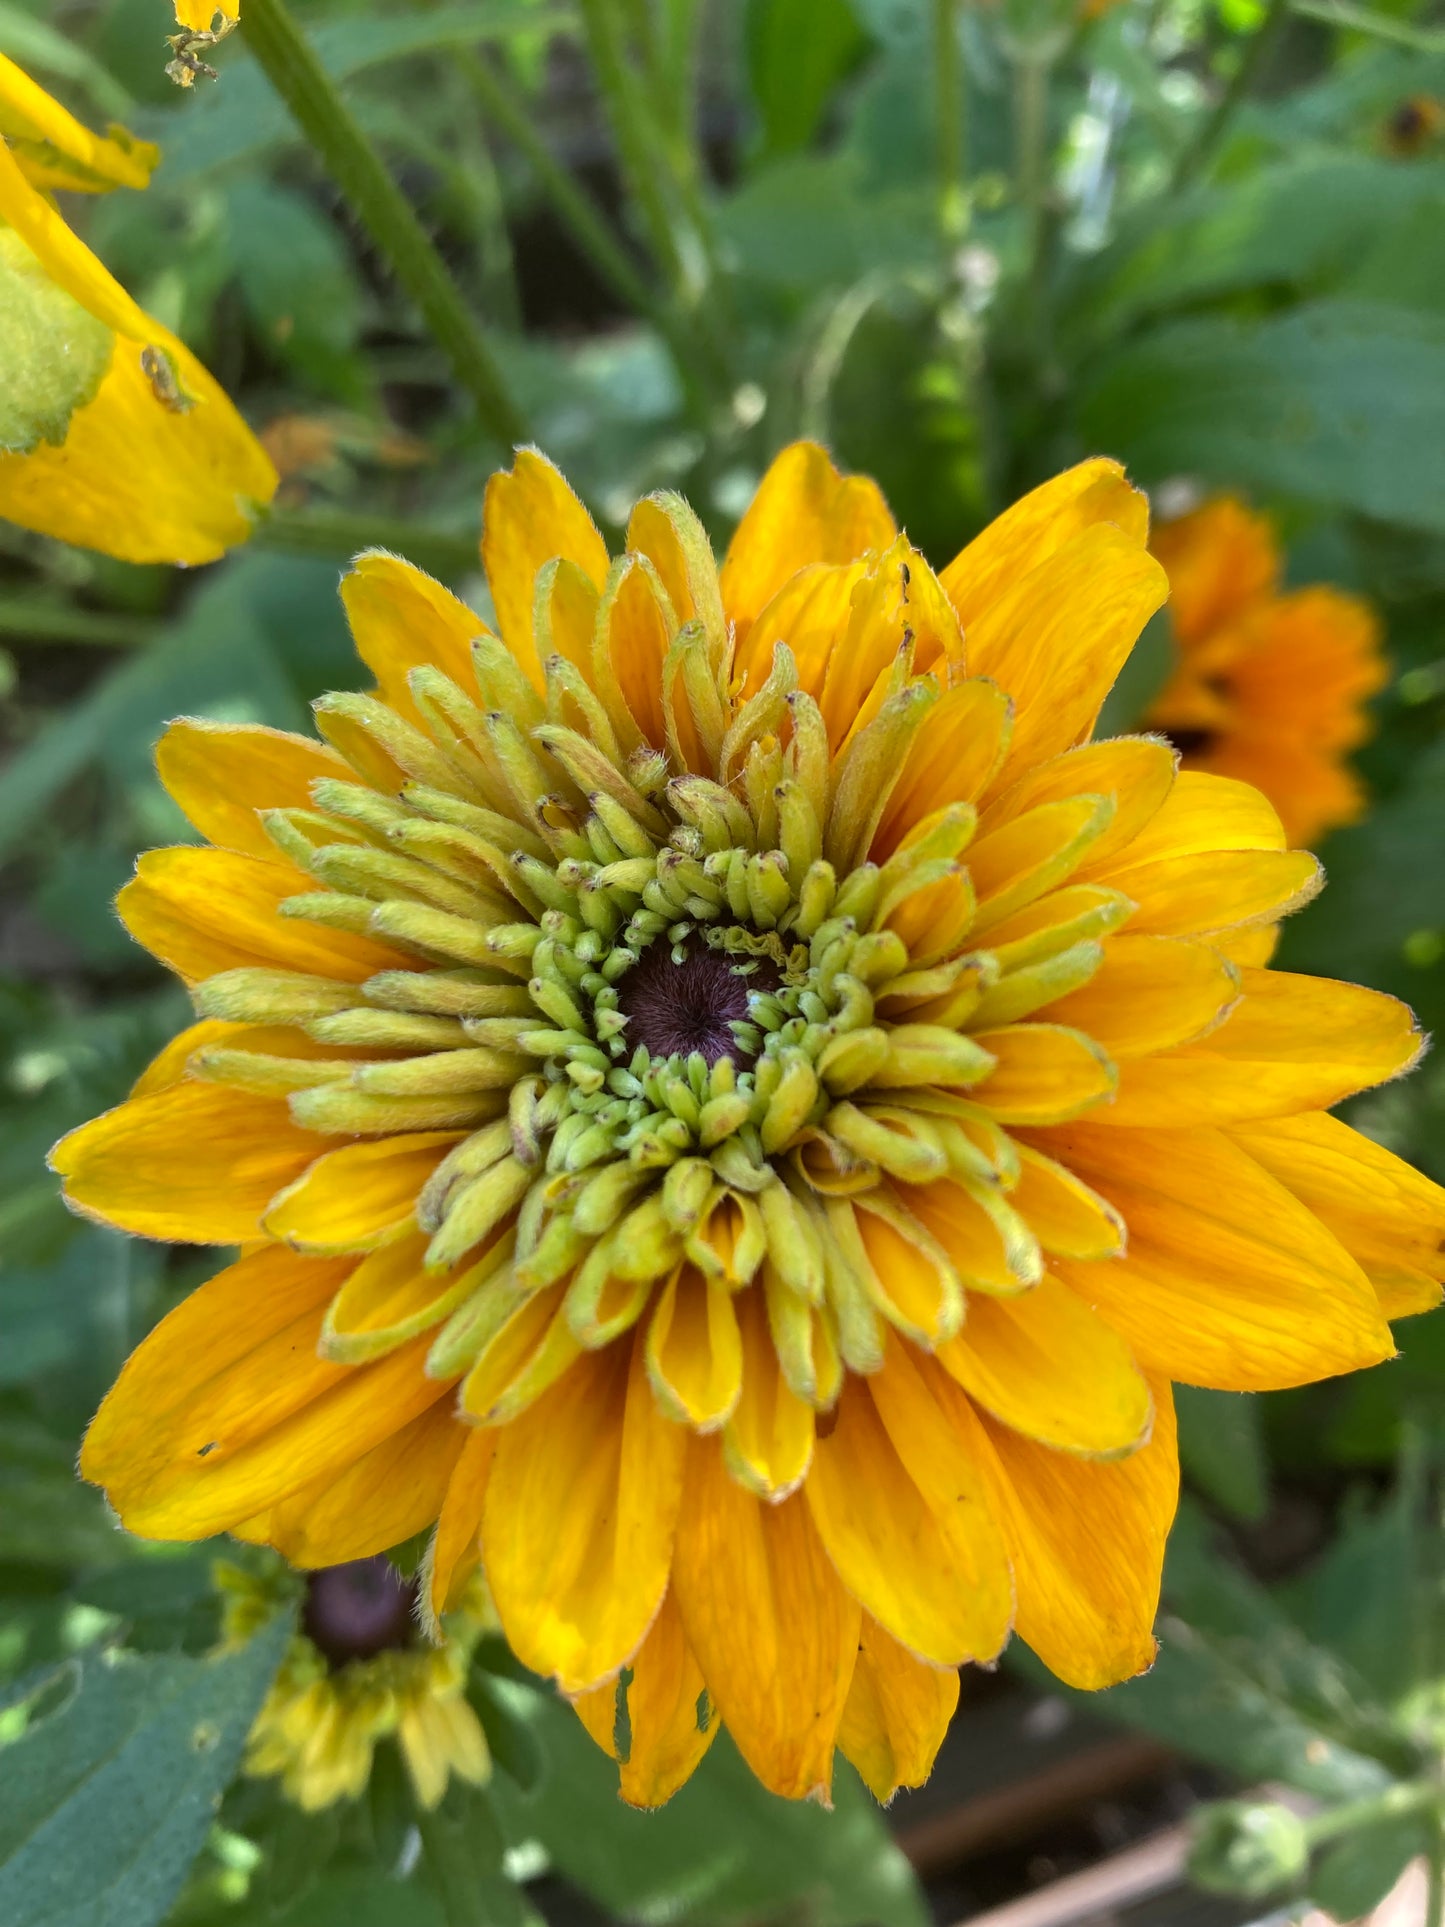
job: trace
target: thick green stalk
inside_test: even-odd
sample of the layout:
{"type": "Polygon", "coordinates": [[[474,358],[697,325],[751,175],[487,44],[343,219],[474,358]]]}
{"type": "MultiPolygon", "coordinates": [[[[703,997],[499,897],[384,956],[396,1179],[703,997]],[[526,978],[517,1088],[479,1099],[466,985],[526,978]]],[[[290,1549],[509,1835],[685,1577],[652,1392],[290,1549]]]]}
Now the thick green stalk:
{"type": "Polygon", "coordinates": [[[1220,99],[1194,139],[1186,146],[1175,167],[1170,187],[1176,191],[1196,178],[1216,152],[1238,108],[1249,93],[1278,42],[1291,10],[1291,0],[1269,0],[1265,18],[1246,48],[1232,77],[1220,99]]]}
{"type": "Polygon", "coordinates": [[[959,0],[933,0],[935,119],[935,141],[940,233],[946,250],[955,247],[966,232],[969,214],[965,182],[965,136],[963,82],[958,42],[959,0]]]}
{"type": "Polygon", "coordinates": [[[452,580],[479,568],[479,539],[438,530],[382,515],[322,508],[277,511],[257,521],[251,544],[268,551],[346,561],[365,549],[380,548],[396,553],[439,577],[452,580]]]}
{"type": "Polygon", "coordinates": [[[403,287],[410,294],[457,377],[472,399],[483,427],[508,445],[526,439],[526,426],[507,390],[491,351],[435,247],[282,0],[247,0],[241,30],[260,65],[403,287]]]}
{"type": "Polygon", "coordinates": [[[652,111],[644,88],[630,64],[625,39],[613,0],[581,0],[580,8],[594,72],[605,101],[629,189],[636,202],[648,234],[649,243],[667,280],[678,294],[685,294],[690,278],[663,183],[665,162],[652,134],[652,111]]]}
{"type": "Polygon", "coordinates": [[[63,604],[28,602],[24,598],[0,603],[0,637],[23,643],[73,644],[111,648],[136,648],[146,645],[154,636],[156,624],[149,619],[110,611],[96,611],[63,604]]]}
{"type": "Polygon", "coordinates": [[[1048,310],[1050,265],[1049,256],[1050,241],[1048,115],[1049,55],[1034,47],[1025,47],[1015,56],[1015,119],[1018,195],[1026,217],[1028,240],[1028,307],[1035,348],[1041,362],[1048,360],[1050,336],[1048,310]]]}

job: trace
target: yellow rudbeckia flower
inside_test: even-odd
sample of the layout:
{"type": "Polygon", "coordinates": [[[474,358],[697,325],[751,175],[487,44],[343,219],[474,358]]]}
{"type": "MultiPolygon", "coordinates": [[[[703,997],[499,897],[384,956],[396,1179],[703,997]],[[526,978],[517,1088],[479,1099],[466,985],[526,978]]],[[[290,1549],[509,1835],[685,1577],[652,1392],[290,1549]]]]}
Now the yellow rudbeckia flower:
{"type": "Polygon", "coordinates": [[[1367,797],[1346,756],[1370,734],[1366,702],[1388,680],[1378,617],[1366,600],[1324,585],[1280,593],[1281,556],[1271,521],[1224,496],[1156,530],[1152,547],[1170,577],[1172,618],[1180,661],[1146,718],[1180,748],[1184,766],[1249,781],[1263,791],[1278,812],[1292,845],[1304,845],[1363,814],[1367,797]]]}
{"type": "Polygon", "coordinates": [[[53,1155],[76,1209],[144,1236],[246,1247],[143,1342],[93,1422],[80,1462],[134,1532],[179,1540],[232,1529],[310,1567],[367,1555],[432,1524],[430,1608],[442,1613],[480,1561],[515,1653],[573,1699],[637,1804],[666,1800],[725,1722],[756,1774],[780,1795],[826,1797],[838,1747],[880,1796],[926,1777],[968,1660],[991,1661],[1014,1629],[1062,1679],[1097,1688],[1145,1668],[1178,1479],[1170,1380],[1249,1390],[1297,1384],[1376,1363],[1394,1350],[1386,1318],[1438,1302],[1445,1192],[1326,1114],[1342,1097],[1408,1069],[1421,1045],[1409,1011],[1377,992],[1266,970],[1273,922],[1315,892],[1320,872],[1249,785],[1187,772],[1158,737],[1089,741],[1102,699],[1166,586],[1146,546],[1146,505],[1111,461],[1088,461],[1017,503],[938,576],[897,529],[877,488],[805,443],[777,458],[717,570],[703,529],[676,495],[639,502],[616,560],[555,467],[530,450],[488,485],[483,551],[500,633],[397,557],[363,555],[341,590],[374,690],[318,702],[322,744],[256,727],[176,722],[159,747],[161,778],[211,846],[149,854],[118,905],[131,932],[191,985],[202,1018],[159,1058],[128,1102],[69,1136],[53,1155]]]}
{"type": "MultiPolygon", "coordinates": [[[[398,1576],[383,1556],[311,1572],[302,1582],[300,1624],[249,1736],[244,1768],[255,1777],[279,1777],[287,1797],[305,1811],[316,1811],[365,1792],[378,1742],[395,1738],[419,1805],[430,1809],[440,1803],[452,1775],[479,1786],[490,1778],[491,1760],[483,1728],[464,1691],[473,1650],[491,1620],[484,1585],[475,1579],[431,1643],[422,1634],[416,1618],[416,1587],[398,1576]]],[[[218,1561],[214,1579],[224,1598],[223,1641],[243,1644],[297,1588],[284,1573],[263,1574],[218,1561]]]]}
{"type": "Polygon", "coordinates": [[[202,563],[215,559],[250,534],[249,508],[270,501],[278,482],[273,464],[218,384],[180,341],[137,306],[60,216],[46,189],[146,185],[156,150],[113,129],[106,139],[91,135],[8,61],[0,67],[0,328],[9,379],[0,402],[0,516],[29,529],[136,562],[202,563]]]}

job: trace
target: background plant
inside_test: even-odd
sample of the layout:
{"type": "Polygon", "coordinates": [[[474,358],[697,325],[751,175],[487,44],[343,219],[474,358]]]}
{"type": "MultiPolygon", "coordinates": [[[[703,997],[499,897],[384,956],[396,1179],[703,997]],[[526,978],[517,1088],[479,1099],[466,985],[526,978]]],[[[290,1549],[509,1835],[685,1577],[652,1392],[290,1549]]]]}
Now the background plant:
{"type": "MultiPolygon", "coordinates": [[[[433,5],[247,0],[242,29],[210,55],[221,79],[179,93],[166,78],[162,0],[2,0],[0,44],[96,126],[117,115],[166,150],[153,188],[75,212],[91,243],[146,307],[201,352],[265,436],[286,480],[249,546],[201,574],[128,566],[0,527],[0,638],[10,756],[0,775],[2,1128],[0,1146],[0,1742],[26,1737],[0,1778],[0,1916],[109,1919],[425,1923],[525,1913],[525,1880],[552,1863],[612,1912],[728,1918],[809,1907],[837,1921],[921,1919],[917,1890],[853,1781],[834,1819],[768,1802],[722,1748],[661,1821],[625,1816],[572,1718],[486,1646],[472,1685],[500,1767],[491,1791],[450,1795],[424,1844],[397,1772],[380,1771],[364,1806],[305,1822],[265,1788],[232,1777],[281,1635],[218,1661],[207,1549],[176,1555],[124,1539],[71,1471],[79,1431],[128,1348],[213,1260],[119,1238],[66,1216],[42,1163],[49,1142],[123,1091],[185,1014],[108,911],[139,847],[188,835],[149,766],[160,723],[178,712],[304,728],[309,699],[354,677],[334,588],[339,565],[368,542],[396,548],[476,598],[479,487],[516,436],[533,437],[566,468],[609,533],[646,489],[680,486],[721,541],[772,450],[802,432],[878,478],[914,539],[939,563],[1019,491],[1086,452],[1118,454],[1164,504],[1228,487],[1279,515],[1295,581],[1335,580],[1382,608],[1395,672],[1361,761],[1376,807],[1324,849],[1332,887],[1288,929],[1283,964],[1376,984],[1445,1021],[1445,642],[1445,23],[1414,0],[1132,0],[1080,9],[1061,0],[453,0],[433,5]],[[110,1885],[49,1892],[56,1865],[110,1885]]],[[[1245,1786],[1278,1780],[1321,1806],[1303,1822],[1227,1811],[1201,1831],[1196,1868],[1210,1882],[1358,1911],[1418,1852],[1440,1873],[1439,1453],[1445,1425],[1445,1320],[1402,1326],[1403,1359],[1346,1384],[1253,1400],[1198,1394],[1181,1402],[1184,1452],[1198,1507],[1174,1548],[1164,1661],[1108,1700],[1123,1718],[1178,1735],[1245,1786]],[[1270,1565],[1285,1520],[1296,1534],[1287,1574],[1270,1565]]],[[[1352,1120],[1445,1180],[1445,1074],[1428,1064],[1411,1082],[1361,1101],[1352,1120]]],[[[1170,640],[1161,621],[1125,672],[1107,723],[1132,723],[1168,673],[1170,640]]]]}

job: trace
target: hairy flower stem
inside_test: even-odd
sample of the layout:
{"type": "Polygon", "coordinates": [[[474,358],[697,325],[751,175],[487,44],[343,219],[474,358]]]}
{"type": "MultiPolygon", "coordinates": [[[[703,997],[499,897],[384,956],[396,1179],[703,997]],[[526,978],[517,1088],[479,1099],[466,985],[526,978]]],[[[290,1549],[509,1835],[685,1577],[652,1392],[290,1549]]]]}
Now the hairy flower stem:
{"type": "Polygon", "coordinates": [[[365,511],[318,509],[277,511],[258,519],[251,545],[277,553],[313,556],[347,562],[362,550],[376,548],[405,553],[430,573],[452,582],[480,564],[476,536],[456,534],[365,511]]]}
{"type": "Polygon", "coordinates": [[[476,407],[478,419],[489,433],[508,446],[526,439],[526,424],[508,393],[495,359],[432,241],[328,75],[283,0],[256,0],[246,8],[242,32],[266,75],[418,309],[476,407]]]}
{"type": "Polygon", "coordinates": [[[1015,121],[1018,195],[1026,217],[1029,261],[1027,295],[1030,332],[1046,385],[1051,357],[1051,331],[1049,318],[1051,218],[1049,203],[1049,138],[1048,91],[1052,53],[1026,46],[1015,57],[1015,121]]]}

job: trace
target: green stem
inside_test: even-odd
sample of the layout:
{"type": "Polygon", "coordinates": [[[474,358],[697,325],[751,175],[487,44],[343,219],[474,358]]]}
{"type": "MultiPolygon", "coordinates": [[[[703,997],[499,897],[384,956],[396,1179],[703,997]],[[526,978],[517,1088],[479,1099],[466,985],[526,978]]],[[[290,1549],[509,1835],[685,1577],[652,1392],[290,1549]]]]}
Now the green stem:
{"type": "Polygon", "coordinates": [[[677,237],[673,215],[661,186],[662,171],[656,145],[650,137],[651,107],[631,67],[613,0],[581,0],[580,8],[595,76],[604,96],[627,183],[642,216],[655,257],[674,290],[682,295],[688,284],[687,266],[677,237]]]}
{"type": "Polygon", "coordinates": [[[1277,44],[1290,13],[1290,0],[1269,0],[1264,20],[1248,44],[1223,94],[1193,140],[1187,144],[1175,167],[1171,187],[1176,192],[1196,178],[1216,152],[1239,106],[1247,96],[1277,44]]]}
{"type": "Polygon", "coordinates": [[[107,611],[93,611],[64,604],[28,603],[22,599],[0,603],[0,637],[23,643],[74,644],[107,648],[138,648],[150,642],[156,630],[151,620],[107,611]]]}
{"type": "Polygon", "coordinates": [[[697,339],[640,274],[591,198],[554,157],[525,108],[481,56],[461,52],[454,57],[484,115],[520,152],[549,201],[584,255],[617,296],[633,312],[649,321],[669,346],[694,414],[705,421],[709,414],[710,369],[699,355],[697,339]]]}
{"type": "Polygon", "coordinates": [[[364,549],[381,548],[397,553],[438,577],[453,580],[479,568],[479,540],[385,516],[349,510],[307,509],[276,511],[257,522],[252,538],[253,546],[273,552],[346,561],[364,549]]]}
{"type": "Polygon", "coordinates": [[[526,425],[507,391],[491,351],[418,217],[382,162],[282,0],[247,0],[241,28],[255,57],[403,287],[410,294],[457,377],[474,401],[479,421],[497,439],[510,445],[526,438],[526,425]]]}
{"type": "Polygon", "coordinates": [[[1048,120],[1049,57],[1033,48],[1025,48],[1017,55],[1015,69],[1015,101],[1018,189],[1026,220],[1028,240],[1028,303],[1035,348],[1041,363],[1047,361],[1049,350],[1048,300],[1050,242],[1048,120]]]}
{"type": "Polygon", "coordinates": [[[969,211],[965,185],[964,98],[958,40],[959,0],[933,0],[936,164],[939,196],[938,209],[941,236],[946,250],[954,249],[967,230],[969,211]]]}
{"type": "Polygon", "coordinates": [[[1445,1820],[1437,1813],[1427,1860],[1427,1885],[1423,1927],[1445,1927],[1445,1820]]]}
{"type": "Polygon", "coordinates": [[[1323,1811],[1306,1821],[1306,1833],[1312,1850],[1344,1835],[1418,1812],[1439,1814],[1443,1791],[1434,1781],[1411,1781],[1394,1784],[1381,1793],[1367,1796],[1323,1811]]]}

